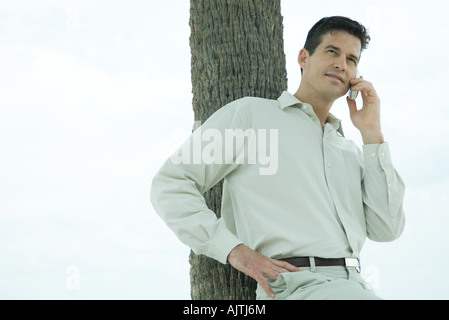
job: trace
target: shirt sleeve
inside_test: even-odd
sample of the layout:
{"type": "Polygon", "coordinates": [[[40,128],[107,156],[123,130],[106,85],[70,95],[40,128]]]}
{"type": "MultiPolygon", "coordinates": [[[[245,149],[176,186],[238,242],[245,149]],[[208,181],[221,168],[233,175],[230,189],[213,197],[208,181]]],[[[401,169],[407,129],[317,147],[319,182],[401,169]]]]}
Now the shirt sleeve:
{"type": "Polygon", "coordinates": [[[374,241],[392,241],[398,238],[401,234],[404,228],[405,222],[405,218],[403,210],[403,202],[405,191],[405,186],[403,181],[393,166],[388,144],[384,143],[381,144],[369,144],[363,146],[365,169],[362,185],[362,191],[367,231],[368,238],[374,241]]]}
{"type": "Polygon", "coordinates": [[[239,100],[221,108],[215,113],[199,128],[188,139],[163,165],[153,179],[150,193],[151,201],[157,213],[182,242],[187,245],[197,254],[204,254],[222,263],[227,263],[227,256],[232,249],[242,242],[227,228],[223,218],[217,218],[215,213],[208,208],[203,194],[237,168],[236,161],[238,150],[224,150],[224,144],[221,138],[225,137],[225,129],[240,129],[242,125],[241,118],[237,112],[239,100]]]}

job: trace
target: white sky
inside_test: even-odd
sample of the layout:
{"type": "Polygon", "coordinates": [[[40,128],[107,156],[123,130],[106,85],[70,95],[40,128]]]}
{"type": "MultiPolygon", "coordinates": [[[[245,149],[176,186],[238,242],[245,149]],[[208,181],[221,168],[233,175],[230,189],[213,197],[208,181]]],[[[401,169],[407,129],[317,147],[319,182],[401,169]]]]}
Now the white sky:
{"type": "MultiPolygon", "coordinates": [[[[178,241],[155,213],[149,201],[150,181],[162,163],[189,134],[193,121],[190,75],[189,20],[189,1],[82,1],[19,1],[0,2],[0,261],[0,299],[190,299],[188,249],[178,241]]],[[[383,130],[391,150],[394,163],[407,185],[405,208],[408,221],[403,237],[392,243],[376,243],[368,241],[362,255],[366,279],[373,282],[379,294],[388,299],[448,299],[446,268],[448,264],[448,171],[449,103],[447,98],[449,65],[448,18],[443,1],[309,1],[283,0],[284,35],[290,93],[297,89],[300,79],[296,57],[311,26],[323,16],[346,15],[369,27],[372,38],[371,45],[363,54],[360,68],[365,79],[373,82],[382,100],[383,130]]],[[[343,98],[334,105],[332,112],[343,120],[346,136],[361,145],[361,139],[349,121],[346,103],[343,98]]]]}

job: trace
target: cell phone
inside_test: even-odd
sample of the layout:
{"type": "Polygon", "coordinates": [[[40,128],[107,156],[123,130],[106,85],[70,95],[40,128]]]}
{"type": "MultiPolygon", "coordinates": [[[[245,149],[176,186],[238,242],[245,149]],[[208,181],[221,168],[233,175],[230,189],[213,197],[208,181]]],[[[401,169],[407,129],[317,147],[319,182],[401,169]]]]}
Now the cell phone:
{"type": "MultiPolygon", "coordinates": [[[[352,85],[349,90],[348,95],[349,99],[354,100],[356,99],[358,95],[358,91],[352,91],[352,85]]],[[[355,78],[361,77],[360,76],[360,72],[357,70],[355,78]]]]}

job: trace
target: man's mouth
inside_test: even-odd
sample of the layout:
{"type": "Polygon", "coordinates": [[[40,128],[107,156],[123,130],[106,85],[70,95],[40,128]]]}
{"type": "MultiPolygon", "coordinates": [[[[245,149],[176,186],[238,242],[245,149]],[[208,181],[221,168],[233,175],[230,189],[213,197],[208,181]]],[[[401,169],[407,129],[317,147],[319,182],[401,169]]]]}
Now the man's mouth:
{"type": "Polygon", "coordinates": [[[343,83],[344,84],[345,82],[343,77],[337,74],[333,73],[326,73],[325,75],[328,77],[335,79],[343,83]]]}

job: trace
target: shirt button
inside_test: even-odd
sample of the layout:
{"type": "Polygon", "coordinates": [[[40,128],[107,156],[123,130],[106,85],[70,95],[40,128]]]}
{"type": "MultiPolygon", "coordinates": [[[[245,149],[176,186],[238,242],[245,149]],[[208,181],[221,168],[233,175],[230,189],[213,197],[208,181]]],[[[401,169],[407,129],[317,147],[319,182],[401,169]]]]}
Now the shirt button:
{"type": "Polygon", "coordinates": [[[386,155],[386,154],[382,152],[381,155],[381,157],[385,157],[386,155]]]}
{"type": "Polygon", "coordinates": [[[375,158],[373,157],[376,157],[376,153],[372,153],[371,156],[371,157],[375,158]]]}

